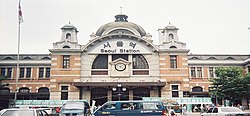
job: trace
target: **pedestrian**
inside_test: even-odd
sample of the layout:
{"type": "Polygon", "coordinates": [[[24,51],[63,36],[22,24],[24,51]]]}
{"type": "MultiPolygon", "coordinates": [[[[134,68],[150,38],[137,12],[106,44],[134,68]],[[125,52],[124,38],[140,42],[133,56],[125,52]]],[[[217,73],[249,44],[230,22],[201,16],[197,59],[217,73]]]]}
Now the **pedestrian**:
{"type": "Polygon", "coordinates": [[[244,111],[244,107],[240,104],[238,104],[237,107],[243,111],[244,111]]]}
{"type": "Polygon", "coordinates": [[[198,112],[198,108],[195,104],[193,111],[194,112],[198,112]]]}
{"type": "Polygon", "coordinates": [[[169,116],[176,116],[175,113],[176,112],[172,109],[170,109],[169,112],[169,116]]]}
{"type": "Polygon", "coordinates": [[[187,116],[187,111],[185,103],[182,107],[182,116],[187,116]]]}
{"type": "Polygon", "coordinates": [[[203,104],[202,103],[200,107],[201,111],[200,109],[201,113],[205,112],[205,109],[203,104]]]}

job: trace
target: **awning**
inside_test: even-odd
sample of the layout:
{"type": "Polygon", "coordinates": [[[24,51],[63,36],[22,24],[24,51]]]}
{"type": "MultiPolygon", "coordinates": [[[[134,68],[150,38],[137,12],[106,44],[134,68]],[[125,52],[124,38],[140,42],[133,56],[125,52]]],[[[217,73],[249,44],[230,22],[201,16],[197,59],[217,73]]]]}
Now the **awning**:
{"type": "Polygon", "coordinates": [[[163,87],[167,84],[164,82],[73,82],[73,85],[77,87],[92,87],[90,86],[94,87],[92,86],[98,87],[113,86],[111,87],[116,86],[118,85],[116,84],[121,84],[123,86],[128,86],[143,87],[154,86],[159,87],[163,87]]]}

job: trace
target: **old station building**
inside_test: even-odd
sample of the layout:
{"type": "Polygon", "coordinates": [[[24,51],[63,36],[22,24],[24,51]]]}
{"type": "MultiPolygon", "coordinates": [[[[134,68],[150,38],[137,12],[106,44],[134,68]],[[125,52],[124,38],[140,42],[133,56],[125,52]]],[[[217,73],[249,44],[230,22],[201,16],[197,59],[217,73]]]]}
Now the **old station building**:
{"type": "Polygon", "coordinates": [[[6,76],[9,78],[3,82],[9,83],[10,85],[0,90],[0,97],[2,101],[14,99],[15,90],[18,90],[17,99],[21,100],[96,100],[98,105],[110,100],[137,100],[143,97],[159,97],[172,98],[195,97],[209,97],[209,91],[210,83],[208,80],[215,77],[214,71],[216,67],[223,66],[238,66],[243,68],[247,74],[250,70],[250,55],[232,55],[204,54],[189,54],[189,49],[186,48],[186,43],[182,42],[178,37],[178,28],[170,24],[163,28],[158,29],[159,37],[158,36],[159,45],[153,44],[153,40],[157,39],[148,33],[139,25],[128,21],[128,16],[123,14],[119,14],[115,16],[115,21],[103,25],[94,33],[90,35],[90,38],[77,38],[78,31],[76,27],[69,23],[61,28],[62,32],[61,36],[57,42],[53,43],[53,49],[49,49],[49,54],[20,54],[20,69],[17,77],[17,54],[0,54],[0,72],[1,76],[6,76]],[[89,43],[78,43],[78,39],[89,39],[89,43]]]}

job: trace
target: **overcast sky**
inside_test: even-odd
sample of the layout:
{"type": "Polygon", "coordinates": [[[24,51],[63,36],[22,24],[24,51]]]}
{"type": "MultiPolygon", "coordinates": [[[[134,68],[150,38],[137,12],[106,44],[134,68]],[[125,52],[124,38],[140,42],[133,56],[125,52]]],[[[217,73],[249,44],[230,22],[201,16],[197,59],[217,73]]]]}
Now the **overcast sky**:
{"type": "MultiPolygon", "coordinates": [[[[250,30],[247,29],[250,27],[250,0],[22,0],[21,4],[22,8],[24,23],[21,24],[21,41],[20,54],[26,54],[49,53],[49,49],[53,48],[52,43],[59,41],[61,36],[61,32],[60,28],[69,22],[78,28],[78,41],[81,45],[85,45],[90,39],[89,35],[93,32],[96,32],[98,28],[104,24],[115,21],[114,16],[120,13],[120,6],[123,6],[122,13],[128,15],[128,21],[135,23],[143,27],[146,32],[153,35],[154,44],[158,44],[158,34],[157,30],[166,26],[170,23],[178,28],[179,40],[183,42],[187,43],[187,49],[191,49],[189,53],[198,54],[250,54],[250,30]]],[[[17,50],[18,14],[18,0],[0,0],[0,54],[16,54],[17,50]]]]}

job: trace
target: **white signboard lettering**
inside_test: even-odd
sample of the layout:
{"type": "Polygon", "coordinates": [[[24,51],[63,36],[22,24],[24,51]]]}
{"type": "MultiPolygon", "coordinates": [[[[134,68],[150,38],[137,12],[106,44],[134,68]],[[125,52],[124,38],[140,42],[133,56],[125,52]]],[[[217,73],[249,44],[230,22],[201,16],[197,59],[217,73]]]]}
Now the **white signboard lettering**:
{"type": "Polygon", "coordinates": [[[96,45],[91,49],[87,52],[89,53],[98,54],[149,54],[153,51],[146,46],[138,42],[132,41],[133,40],[121,39],[112,39],[114,40],[105,41],[100,43],[96,45]]]}

